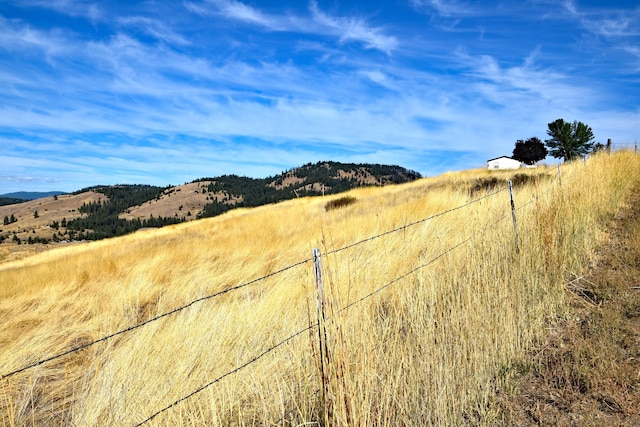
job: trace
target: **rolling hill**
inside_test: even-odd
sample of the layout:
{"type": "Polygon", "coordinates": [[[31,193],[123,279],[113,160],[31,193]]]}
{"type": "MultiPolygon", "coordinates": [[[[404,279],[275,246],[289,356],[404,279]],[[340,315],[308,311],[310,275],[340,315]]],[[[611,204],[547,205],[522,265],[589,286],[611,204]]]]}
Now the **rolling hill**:
{"type": "Polygon", "coordinates": [[[328,161],[302,166],[272,177],[260,179],[229,175],[212,178],[201,178],[187,184],[163,188],[149,185],[133,185],[95,186],[86,188],[69,195],[52,195],[34,200],[25,201],[14,196],[13,203],[0,206],[0,217],[3,221],[0,231],[0,242],[38,244],[84,240],[95,240],[128,234],[141,228],[158,227],[218,215],[235,208],[259,206],[300,197],[337,193],[364,186],[381,186],[408,182],[421,178],[420,174],[398,166],[370,164],[351,164],[328,161]]]}

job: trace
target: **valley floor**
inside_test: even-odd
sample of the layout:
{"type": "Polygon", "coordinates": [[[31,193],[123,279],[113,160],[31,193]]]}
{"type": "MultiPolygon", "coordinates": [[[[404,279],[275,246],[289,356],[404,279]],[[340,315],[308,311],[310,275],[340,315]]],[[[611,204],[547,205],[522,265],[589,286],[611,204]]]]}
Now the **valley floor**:
{"type": "Polygon", "coordinates": [[[570,313],[564,318],[551,321],[546,341],[531,351],[529,360],[504,370],[508,378],[498,392],[498,401],[504,425],[533,426],[539,425],[578,426],[601,425],[640,426],[640,188],[636,188],[628,203],[611,222],[607,239],[600,247],[595,261],[583,275],[567,274],[566,287],[571,302],[570,313]]]}

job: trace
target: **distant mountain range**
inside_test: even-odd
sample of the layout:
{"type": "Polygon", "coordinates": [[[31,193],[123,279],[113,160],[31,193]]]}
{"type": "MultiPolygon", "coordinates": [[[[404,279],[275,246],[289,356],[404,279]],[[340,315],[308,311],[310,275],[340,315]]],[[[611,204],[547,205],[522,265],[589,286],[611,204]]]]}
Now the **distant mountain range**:
{"type": "Polygon", "coordinates": [[[379,186],[409,182],[421,178],[419,173],[397,166],[373,164],[352,164],[327,161],[302,166],[272,177],[260,179],[229,175],[212,178],[201,178],[187,184],[165,187],[145,185],[122,185],[89,187],[70,194],[60,192],[40,193],[19,192],[0,196],[0,218],[4,219],[3,226],[0,230],[0,242],[10,239],[16,242],[39,243],[68,240],[94,240],[127,234],[144,227],[156,227],[218,215],[237,207],[253,207],[299,197],[338,193],[362,186],[379,186]]]}
{"type": "Polygon", "coordinates": [[[54,191],[49,192],[17,192],[2,194],[1,193],[0,198],[5,198],[23,200],[34,200],[47,197],[51,197],[55,195],[60,195],[65,194],[64,192],[54,191]]]}

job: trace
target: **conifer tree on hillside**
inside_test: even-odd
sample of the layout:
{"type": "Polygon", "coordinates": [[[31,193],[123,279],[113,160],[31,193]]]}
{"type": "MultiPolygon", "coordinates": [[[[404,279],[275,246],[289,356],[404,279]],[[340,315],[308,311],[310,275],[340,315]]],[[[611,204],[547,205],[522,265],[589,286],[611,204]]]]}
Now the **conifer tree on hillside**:
{"type": "Polygon", "coordinates": [[[591,128],[582,122],[576,121],[572,123],[566,122],[562,119],[558,119],[553,122],[549,123],[547,133],[551,138],[544,141],[551,155],[557,158],[561,158],[566,162],[588,154],[593,151],[594,143],[593,144],[594,136],[591,128]]]}

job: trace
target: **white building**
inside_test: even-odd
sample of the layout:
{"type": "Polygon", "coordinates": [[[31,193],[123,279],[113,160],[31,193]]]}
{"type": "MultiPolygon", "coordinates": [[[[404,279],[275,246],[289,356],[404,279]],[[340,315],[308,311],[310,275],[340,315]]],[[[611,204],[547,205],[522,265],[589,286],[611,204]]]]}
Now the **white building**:
{"type": "Polygon", "coordinates": [[[489,170],[508,169],[517,169],[522,167],[522,163],[510,157],[502,156],[497,158],[491,159],[487,161],[487,166],[489,170]]]}

